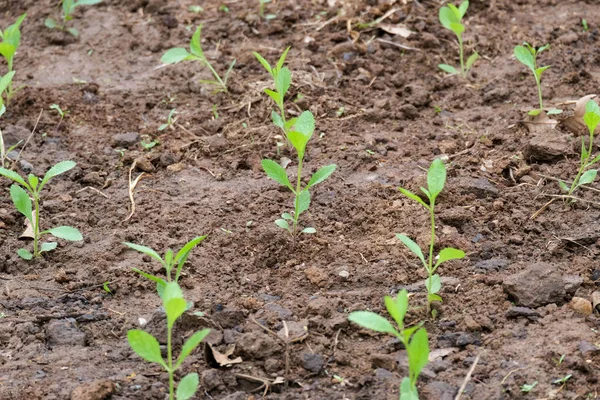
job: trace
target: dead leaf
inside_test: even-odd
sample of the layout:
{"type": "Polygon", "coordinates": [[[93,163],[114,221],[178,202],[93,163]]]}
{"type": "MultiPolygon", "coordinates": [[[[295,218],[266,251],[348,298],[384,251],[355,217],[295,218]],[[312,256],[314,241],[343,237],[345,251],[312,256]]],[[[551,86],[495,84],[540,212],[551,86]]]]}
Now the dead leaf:
{"type": "Polygon", "coordinates": [[[241,357],[233,359],[228,358],[235,352],[235,344],[229,345],[226,350],[225,353],[221,353],[213,347],[210,343],[206,343],[204,350],[205,361],[212,367],[218,368],[219,367],[229,367],[234,364],[242,363],[243,361],[241,357]]]}
{"type": "MultiPolygon", "coordinates": [[[[19,240],[33,240],[34,238],[34,233],[33,228],[29,220],[26,217],[25,222],[25,229],[23,233],[19,236],[19,240]]],[[[32,213],[32,217],[35,221],[36,215],[35,210],[33,210],[32,213]]]]}
{"type": "Polygon", "coordinates": [[[525,121],[525,125],[526,125],[530,133],[534,134],[538,134],[546,132],[549,130],[554,130],[559,121],[549,118],[544,111],[537,115],[528,121],[525,121]]]}
{"type": "Polygon", "coordinates": [[[429,362],[432,362],[440,358],[443,358],[450,354],[455,352],[457,348],[443,348],[439,349],[435,349],[431,351],[428,358],[429,358],[429,362]]]}
{"type": "Polygon", "coordinates": [[[583,117],[585,113],[586,107],[587,102],[592,99],[596,97],[595,93],[581,97],[576,103],[573,116],[566,118],[563,123],[567,129],[574,133],[579,134],[586,132],[586,126],[583,120],[583,117]]]}
{"type": "Polygon", "coordinates": [[[391,34],[400,36],[404,38],[408,38],[413,32],[408,29],[405,25],[401,24],[395,25],[388,24],[384,24],[379,26],[382,30],[391,34]]]}

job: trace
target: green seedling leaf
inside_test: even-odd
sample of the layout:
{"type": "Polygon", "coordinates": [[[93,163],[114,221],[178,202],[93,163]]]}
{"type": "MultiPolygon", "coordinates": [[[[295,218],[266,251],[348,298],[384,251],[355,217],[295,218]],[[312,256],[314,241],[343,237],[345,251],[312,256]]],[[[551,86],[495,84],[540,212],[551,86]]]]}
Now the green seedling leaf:
{"type": "Polygon", "coordinates": [[[253,53],[256,58],[269,74],[273,75],[272,69],[270,65],[267,60],[262,57],[259,53],[255,52],[253,52],[253,53]]]}
{"type": "Polygon", "coordinates": [[[538,383],[538,381],[535,381],[531,384],[523,384],[521,387],[521,391],[524,393],[528,393],[535,388],[535,387],[538,383]]]}
{"type": "Polygon", "coordinates": [[[176,364],[174,368],[177,369],[183,362],[187,357],[204,339],[210,332],[210,329],[204,329],[197,332],[187,339],[182,348],[180,355],[176,364]]]}
{"type": "Polygon", "coordinates": [[[514,56],[523,64],[529,68],[535,73],[535,60],[534,56],[529,49],[523,46],[516,46],[514,49],[514,56]]]}
{"type": "Polygon", "coordinates": [[[277,219],[276,221],[275,219],[275,224],[279,227],[283,229],[285,229],[289,231],[290,229],[288,222],[284,219],[277,219]]]}
{"type": "MultiPolygon", "coordinates": [[[[187,302],[182,298],[172,298],[164,303],[165,310],[167,315],[168,327],[172,328],[176,320],[186,311],[187,307],[187,302]]],[[[167,288],[165,291],[165,297],[167,289],[168,291],[169,284],[167,284],[167,288]]]]}
{"type": "Polygon", "coordinates": [[[15,71],[10,71],[0,79],[0,93],[5,92],[11,83],[13,78],[15,74],[15,71]]]}
{"type": "Polygon", "coordinates": [[[287,133],[287,138],[297,151],[299,160],[304,158],[306,146],[310,137],[308,137],[302,133],[296,131],[292,131],[287,133]]]}
{"type": "Polygon", "coordinates": [[[1,44],[0,42],[0,54],[7,60],[8,60],[12,59],[16,51],[16,50],[15,46],[11,44],[6,42],[2,42],[1,44]]]}
{"type": "MultiPolygon", "coordinates": [[[[270,89],[264,89],[264,92],[271,97],[273,101],[277,104],[279,104],[281,100],[281,97],[279,93],[274,91],[270,89]]],[[[283,121],[279,115],[274,111],[272,111],[272,119],[275,125],[281,128],[284,126],[283,121]],[[279,118],[280,119],[275,120],[275,116],[276,114],[279,118]]]]}
{"type": "Polygon", "coordinates": [[[49,169],[42,180],[39,190],[51,179],[72,169],[76,166],[76,163],[72,161],[63,161],[58,163],[49,169]]]}
{"type": "Polygon", "coordinates": [[[563,111],[563,110],[555,108],[551,108],[553,109],[549,109],[546,113],[548,115],[557,115],[562,113],[563,111]]]}
{"type": "Polygon", "coordinates": [[[399,293],[396,299],[394,299],[389,296],[384,296],[384,302],[386,306],[387,311],[401,328],[404,326],[404,318],[406,314],[408,307],[408,296],[406,290],[399,293]]]}
{"type": "Polygon", "coordinates": [[[589,184],[591,184],[596,178],[598,170],[594,169],[591,169],[582,174],[577,184],[577,186],[589,184]]]}
{"type": "Polygon", "coordinates": [[[190,252],[194,248],[205,239],[206,239],[208,235],[196,237],[191,240],[179,251],[175,257],[175,262],[178,264],[175,280],[177,282],[179,278],[182,268],[185,263],[186,262],[190,252]]]}
{"type": "Polygon", "coordinates": [[[58,245],[58,243],[56,242],[46,242],[42,244],[40,248],[40,252],[48,252],[54,250],[58,245]]]}
{"type": "Polygon", "coordinates": [[[533,110],[530,110],[528,113],[528,115],[532,116],[536,116],[540,114],[541,112],[541,110],[537,109],[533,110]]]}
{"type": "Polygon", "coordinates": [[[398,333],[391,323],[385,318],[375,313],[366,311],[357,311],[349,314],[348,319],[353,322],[360,326],[377,332],[388,333],[393,335],[397,335],[398,333]]]}
{"type": "Polygon", "coordinates": [[[270,178],[294,192],[295,191],[292,186],[285,170],[282,166],[271,160],[265,159],[261,161],[261,164],[268,177],[270,178]]]}
{"type": "Polygon", "coordinates": [[[183,378],[178,385],[176,395],[177,400],[188,400],[192,398],[196,392],[199,385],[199,378],[197,373],[190,373],[183,378]]]}
{"type": "Polygon", "coordinates": [[[600,109],[598,109],[597,103],[590,99],[586,105],[586,111],[583,118],[584,122],[588,128],[589,132],[592,134],[600,123],[600,109]]]}
{"type": "Polygon", "coordinates": [[[412,252],[422,261],[423,265],[427,266],[421,249],[420,248],[417,243],[416,243],[411,239],[407,236],[402,234],[396,234],[396,237],[412,252]]]}
{"type": "Polygon", "coordinates": [[[316,229],[312,227],[306,227],[308,228],[304,228],[301,232],[302,233],[312,234],[316,233],[316,229]]]}
{"type": "Polygon", "coordinates": [[[16,209],[28,219],[32,224],[34,223],[32,213],[32,202],[26,191],[18,185],[14,184],[10,188],[10,196],[14,204],[16,209]]]}
{"type": "Polygon", "coordinates": [[[72,36],[77,37],[79,36],[79,32],[76,28],[72,27],[68,28],[67,30],[72,36]]]}
{"type": "Polygon", "coordinates": [[[532,52],[534,52],[538,54],[546,50],[550,47],[550,44],[546,44],[546,45],[541,46],[536,52],[535,49],[532,48],[532,52]]]}
{"type": "Polygon", "coordinates": [[[278,71],[275,77],[275,84],[277,92],[279,92],[283,99],[289,88],[291,84],[291,74],[290,70],[286,67],[285,67],[278,71]]]}
{"type": "Polygon", "coordinates": [[[201,58],[204,58],[204,54],[200,43],[201,31],[202,25],[199,25],[192,37],[190,44],[190,49],[192,53],[193,54],[201,58]]]}
{"type": "Polygon", "coordinates": [[[436,294],[428,294],[428,302],[431,303],[435,301],[443,302],[442,301],[442,297],[436,294]]]}
{"type": "Polygon", "coordinates": [[[57,22],[54,19],[50,18],[46,18],[44,22],[44,25],[49,28],[52,29],[58,28],[59,26],[57,22]]]}
{"type": "Polygon", "coordinates": [[[425,280],[425,284],[429,294],[433,294],[438,293],[441,289],[441,279],[439,275],[435,274],[425,280]]]}
{"type": "Polygon", "coordinates": [[[49,233],[54,236],[58,238],[64,239],[70,241],[79,241],[84,240],[79,230],[75,228],[68,226],[59,226],[45,231],[41,234],[49,233]]]}
{"type": "Polygon", "coordinates": [[[291,214],[287,213],[284,213],[281,215],[283,219],[288,220],[293,220],[293,216],[292,218],[291,214]]]}
{"type": "Polygon", "coordinates": [[[31,190],[30,186],[29,186],[21,176],[15,172],[4,168],[0,168],[0,175],[1,175],[14,181],[18,183],[24,187],[29,190],[31,190]]]}
{"type": "Polygon", "coordinates": [[[163,259],[152,249],[148,247],[132,243],[127,242],[123,242],[123,244],[137,251],[147,255],[157,260],[163,264],[164,264],[163,259]]]}
{"type": "Polygon", "coordinates": [[[17,255],[23,259],[25,260],[29,260],[33,259],[33,254],[29,251],[25,249],[22,248],[17,251],[17,255]]]}
{"type": "Polygon", "coordinates": [[[159,343],[155,337],[144,331],[140,330],[129,330],[127,334],[129,345],[137,355],[147,361],[157,363],[167,370],[167,366],[162,358],[159,343]]]}
{"type": "Polygon", "coordinates": [[[76,0],[75,6],[86,5],[95,5],[100,3],[104,0],[78,0],[77,2],[76,0]]]}
{"type": "Polygon", "coordinates": [[[409,377],[404,377],[400,385],[400,399],[403,400],[419,400],[418,393],[416,387],[412,387],[411,382],[409,377]]]}
{"type": "Polygon", "coordinates": [[[412,337],[407,350],[409,354],[409,369],[412,377],[411,381],[416,382],[419,375],[422,370],[428,362],[429,352],[429,347],[427,331],[424,329],[419,329],[412,337]]]}
{"type": "Polygon", "coordinates": [[[543,72],[550,68],[550,66],[543,66],[545,67],[536,68],[534,72],[538,79],[540,79],[543,72]]]}
{"type": "Polygon", "coordinates": [[[465,66],[465,67],[467,71],[470,70],[473,65],[477,60],[479,58],[479,54],[476,52],[474,52],[467,60],[465,66]]]}
{"type": "Polygon", "coordinates": [[[161,62],[164,64],[173,64],[178,63],[182,61],[192,59],[191,54],[184,48],[172,48],[165,53],[161,58],[161,62]]]}
{"type": "Polygon", "coordinates": [[[460,14],[460,19],[462,19],[466,13],[467,10],[469,6],[469,2],[470,1],[466,0],[462,2],[458,9],[460,14]]]}
{"type": "Polygon", "coordinates": [[[570,189],[569,188],[566,184],[566,183],[561,180],[558,181],[560,187],[563,192],[568,193],[570,189]]]}
{"type": "Polygon", "coordinates": [[[132,268],[133,271],[156,283],[157,283],[157,286],[161,286],[164,291],[164,287],[166,287],[166,281],[161,278],[155,276],[144,272],[136,268],[132,268]]]}
{"type": "Polygon", "coordinates": [[[462,34],[463,32],[464,34],[465,29],[464,25],[463,25],[459,23],[452,23],[450,26],[452,31],[460,38],[462,34]]]}
{"type": "Polygon", "coordinates": [[[460,19],[459,19],[454,11],[447,6],[445,6],[440,8],[439,15],[439,19],[441,23],[446,29],[451,30],[452,30],[451,24],[460,23],[460,19]]]}
{"type": "Polygon", "coordinates": [[[413,193],[403,188],[398,188],[398,189],[402,194],[411,199],[419,203],[425,207],[425,208],[429,209],[429,205],[424,202],[420,197],[413,193]]]}
{"type": "Polygon", "coordinates": [[[593,100],[589,100],[586,104],[586,112],[590,112],[600,115],[600,106],[593,100]]]}
{"type": "Polygon", "coordinates": [[[432,198],[436,198],[443,189],[445,184],[446,178],[446,171],[444,163],[441,159],[435,159],[432,163],[428,171],[427,178],[428,190],[432,198]]]}
{"type": "Polygon", "coordinates": [[[320,168],[315,174],[313,174],[310,180],[305,189],[308,189],[313,186],[324,181],[325,180],[334,172],[337,166],[335,164],[331,164],[320,168]]]}
{"type": "Polygon", "coordinates": [[[440,252],[438,256],[438,259],[435,265],[434,269],[436,268],[444,262],[456,259],[461,259],[465,257],[465,252],[461,250],[453,248],[445,248],[440,251],[440,252]]]}
{"type": "Polygon", "coordinates": [[[287,47],[282,54],[279,59],[277,63],[276,68],[278,71],[282,70],[284,62],[291,47],[287,47]]]}
{"type": "Polygon", "coordinates": [[[313,114],[309,111],[304,111],[298,118],[294,124],[294,130],[301,133],[306,136],[311,137],[315,129],[315,120],[313,114]]]}
{"type": "Polygon", "coordinates": [[[304,189],[296,196],[298,215],[302,214],[304,212],[309,209],[310,203],[310,194],[308,190],[304,189]]]}

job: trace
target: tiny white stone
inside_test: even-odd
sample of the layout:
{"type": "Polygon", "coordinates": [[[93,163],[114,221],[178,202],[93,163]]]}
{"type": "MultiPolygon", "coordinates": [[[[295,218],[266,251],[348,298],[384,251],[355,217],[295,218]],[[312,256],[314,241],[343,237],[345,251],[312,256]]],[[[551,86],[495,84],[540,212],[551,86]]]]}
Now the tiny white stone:
{"type": "Polygon", "coordinates": [[[349,274],[350,275],[348,271],[343,270],[339,272],[339,276],[340,276],[345,279],[349,278],[349,274]]]}
{"type": "Polygon", "coordinates": [[[147,324],[147,320],[141,317],[138,318],[138,323],[140,326],[141,327],[145,327],[147,324]]]}

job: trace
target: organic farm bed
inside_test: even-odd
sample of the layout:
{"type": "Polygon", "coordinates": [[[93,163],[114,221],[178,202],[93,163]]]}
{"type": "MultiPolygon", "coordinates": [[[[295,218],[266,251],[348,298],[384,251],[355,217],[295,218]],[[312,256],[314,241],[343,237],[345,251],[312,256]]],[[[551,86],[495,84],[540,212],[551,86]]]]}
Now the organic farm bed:
{"type": "MultiPolygon", "coordinates": [[[[404,351],[387,337],[350,325],[348,312],[368,309],[383,313],[383,296],[405,288],[412,292],[409,322],[425,321],[435,359],[418,380],[422,399],[453,399],[475,362],[461,399],[596,399],[600,388],[600,320],[597,313],[585,316],[568,305],[573,296],[590,300],[600,276],[600,212],[597,191],[581,190],[576,193],[585,200],[569,205],[559,199],[544,207],[560,190],[554,178],[571,180],[579,167],[580,134],[567,123],[574,106],[565,103],[598,91],[600,80],[599,6],[595,0],[473,0],[466,16],[465,47],[481,54],[468,79],[446,76],[436,67],[440,62],[457,65],[455,37],[438,23],[439,1],[276,1],[265,6],[275,19],[260,19],[257,1],[203,2],[200,14],[190,10],[191,0],[112,0],[76,10],[74,22],[80,33],[79,39],[45,27],[43,20],[56,10],[54,1],[2,1],[0,26],[5,27],[26,11],[21,47],[15,59],[17,93],[0,123],[6,141],[25,139],[35,130],[14,169],[22,174],[32,169],[39,176],[58,161],[73,160],[78,166],[46,187],[42,210],[45,224],[76,226],[84,235],[82,243],[61,243],[55,251],[29,263],[16,255],[25,224],[9,198],[9,181],[0,181],[0,399],[164,399],[168,390],[166,373],[136,356],[127,344],[127,331],[147,320],[144,329],[161,338],[164,322],[154,284],[133,273],[132,266],[160,275],[158,263],[123,246],[122,242],[140,243],[163,252],[204,233],[210,236],[191,253],[179,283],[199,314],[188,313],[178,325],[176,344],[201,327],[214,329],[207,341],[221,353],[236,344],[229,361],[241,356],[242,363],[206,359],[200,349],[190,356],[180,372],[199,372],[203,383],[195,399],[245,399],[262,397],[261,379],[287,378],[287,384],[272,383],[266,399],[398,399],[398,384],[407,371],[404,351]],[[307,109],[314,113],[318,127],[306,151],[306,176],[325,164],[338,164],[335,174],[314,189],[311,209],[300,218],[318,231],[293,243],[272,221],[293,206],[290,194],[263,174],[261,158],[278,159],[276,129],[271,122],[272,101],[261,91],[270,86],[269,77],[251,53],[256,50],[272,62],[290,45],[287,61],[295,82],[285,105],[293,115],[307,109]],[[417,260],[394,236],[402,232],[424,246],[428,243],[429,215],[397,191],[399,185],[417,191],[433,158],[445,155],[449,181],[438,201],[437,248],[449,246],[464,250],[468,257],[441,266],[443,302],[434,321],[425,313],[424,273],[417,260]],[[531,133],[522,121],[536,104],[537,94],[530,72],[513,58],[513,47],[524,42],[552,45],[539,59],[550,67],[541,81],[546,104],[565,109],[555,130],[544,126],[531,133]],[[161,55],[170,48],[187,46],[195,27],[201,22],[204,52],[221,73],[236,58],[227,93],[213,93],[197,80],[211,78],[208,71],[191,62],[159,68],[161,55]],[[393,10],[384,23],[403,24],[413,33],[406,39],[375,27],[348,33],[348,26],[370,22],[393,10]],[[130,219],[129,179],[145,172],[134,191],[136,209],[130,219]],[[178,113],[174,129],[157,130],[174,107],[178,113]],[[140,134],[159,141],[151,150],[142,149],[140,134]],[[70,111],[62,123],[51,103],[70,111]],[[286,324],[292,341],[276,335],[286,324]],[[538,382],[529,394],[520,387],[538,382]]],[[[280,157],[296,157],[285,146],[280,157]]]]}

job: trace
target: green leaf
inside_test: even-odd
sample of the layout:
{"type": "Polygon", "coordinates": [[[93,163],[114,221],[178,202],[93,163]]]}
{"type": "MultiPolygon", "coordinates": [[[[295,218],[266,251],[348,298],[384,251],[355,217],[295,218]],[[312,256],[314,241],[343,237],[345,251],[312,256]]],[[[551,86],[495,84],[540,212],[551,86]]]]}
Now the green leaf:
{"type": "Polygon", "coordinates": [[[148,247],[132,243],[126,242],[121,243],[137,251],[147,255],[161,262],[161,264],[164,264],[163,260],[159,254],[157,253],[152,249],[148,247]]]}
{"type": "Polygon", "coordinates": [[[470,1],[466,0],[459,6],[460,18],[462,19],[466,13],[469,6],[469,2],[470,1]]]}
{"type": "Polygon", "coordinates": [[[586,105],[586,111],[583,117],[584,122],[588,128],[591,135],[600,123],[600,110],[598,110],[598,105],[591,99],[586,105]]]}
{"type": "Polygon", "coordinates": [[[349,314],[348,319],[353,322],[360,326],[377,332],[388,333],[393,335],[397,335],[398,333],[391,323],[385,318],[375,313],[367,311],[357,311],[349,314]]]}
{"type": "Polygon", "coordinates": [[[550,68],[550,66],[546,66],[538,68],[534,71],[534,72],[538,79],[540,79],[543,72],[550,68]]]}
{"type": "Polygon", "coordinates": [[[39,191],[41,191],[42,187],[51,179],[56,176],[64,173],[72,169],[76,166],[76,163],[72,161],[63,161],[58,163],[48,170],[42,180],[39,191]]]}
{"type": "Polygon", "coordinates": [[[276,221],[275,219],[275,224],[279,227],[286,230],[290,231],[290,228],[288,222],[284,219],[277,219],[276,221]]]}
{"type": "Polygon", "coordinates": [[[176,273],[175,281],[178,281],[182,268],[185,263],[186,262],[190,252],[194,248],[205,239],[209,235],[200,236],[196,237],[185,244],[175,257],[175,261],[178,265],[176,273]]]}
{"type": "Polygon", "coordinates": [[[262,159],[261,164],[268,177],[272,179],[282,185],[288,187],[291,191],[295,192],[290,182],[286,172],[282,166],[275,162],[271,160],[267,159],[262,159]]]}
{"type": "Polygon", "coordinates": [[[588,184],[591,184],[595,179],[597,175],[598,170],[594,169],[589,169],[591,170],[586,171],[580,178],[577,184],[577,186],[588,184]]]}
{"type": "Polygon", "coordinates": [[[161,62],[164,64],[173,64],[178,63],[182,61],[190,59],[191,54],[184,48],[172,48],[165,53],[161,58],[161,62]]]}
{"type": "Polygon", "coordinates": [[[192,398],[196,392],[199,385],[199,378],[197,373],[191,373],[183,377],[177,386],[176,395],[177,400],[188,400],[192,398]]]}
{"type": "MultiPolygon", "coordinates": [[[[176,320],[186,311],[187,307],[187,302],[182,298],[172,298],[164,303],[164,307],[167,315],[167,320],[169,328],[172,328],[176,320]]],[[[167,288],[170,286],[167,284],[167,288]]]]}
{"type": "Polygon", "coordinates": [[[428,302],[431,303],[435,301],[443,302],[442,301],[442,297],[436,294],[428,294],[427,299],[428,297],[428,302]]]}
{"type": "Polygon", "coordinates": [[[435,265],[434,270],[441,264],[447,261],[453,260],[456,259],[461,259],[465,257],[465,252],[461,250],[453,248],[445,248],[440,251],[440,252],[438,256],[438,259],[435,265]]]}
{"type": "Polygon", "coordinates": [[[204,59],[205,57],[203,51],[201,47],[201,41],[200,43],[202,25],[199,25],[192,37],[190,44],[190,52],[200,58],[204,59]]]}
{"type": "Polygon", "coordinates": [[[550,44],[548,44],[541,46],[536,52],[536,54],[538,54],[544,51],[550,47],[550,44]]]}
{"type": "Polygon", "coordinates": [[[528,113],[528,115],[532,116],[536,116],[540,114],[541,112],[541,110],[537,109],[533,109],[535,110],[530,110],[528,113]]]}
{"type": "Polygon", "coordinates": [[[144,272],[136,268],[132,268],[133,271],[139,274],[156,283],[157,285],[157,291],[160,297],[163,298],[163,295],[167,282],[161,278],[155,276],[144,272]]]}
{"type": "Polygon", "coordinates": [[[316,233],[316,229],[312,227],[308,227],[304,228],[301,232],[302,233],[312,234],[316,233]]]}
{"type": "Polygon", "coordinates": [[[514,56],[523,64],[529,68],[535,73],[535,58],[531,53],[529,49],[523,46],[516,46],[514,49],[514,56]]]}
{"type": "Polygon", "coordinates": [[[315,129],[315,120],[313,114],[309,111],[304,111],[298,118],[295,123],[293,130],[301,133],[306,136],[311,137],[315,129]]]}
{"type": "Polygon", "coordinates": [[[456,68],[450,65],[446,64],[439,64],[438,67],[444,71],[451,74],[458,74],[458,72],[456,68]]]}
{"type": "Polygon", "coordinates": [[[398,189],[402,194],[411,199],[418,202],[426,208],[428,209],[430,208],[429,205],[424,202],[420,197],[413,193],[403,188],[398,188],[398,189]]]}
{"type": "Polygon", "coordinates": [[[14,184],[10,188],[10,196],[14,204],[16,209],[28,219],[32,224],[34,223],[32,213],[32,202],[26,191],[18,185],[14,184]]]}
{"type": "Polygon", "coordinates": [[[29,251],[23,248],[17,250],[17,255],[23,259],[25,260],[29,260],[33,259],[33,254],[29,251]]]}
{"type": "Polygon", "coordinates": [[[283,219],[288,220],[293,220],[293,216],[292,218],[291,214],[287,213],[283,213],[281,216],[283,219]]]}
{"type": "Polygon", "coordinates": [[[50,18],[46,18],[44,22],[44,25],[49,28],[52,29],[58,28],[58,24],[54,19],[50,18]]]}
{"type": "Polygon", "coordinates": [[[269,74],[273,75],[272,69],[270,65],[267,60],[262,57],[259,53],[255,52],[253,52],[253,53],[256,58],[261,64],[269,74]]]}
{"type": "Polygon", "coordinates": [[[553,109],[549,109],[546,113],[548,115],[557,115],[562,113],[563,111],[563,110],[555,108],[551,108],[553,109]]]}
{"type": "Polygon", "coordinates": [[[570,189],[566,184],[566,183],[561,180],[558,181],[560,187],[563,192],[568,193],[570,189]]]}
{"type": "Polygon", "coordinates": [[[145,331],[139,330],[129,330],[127,334],[129,344],[133,351],[142,358],[147,361],[157,363],[167,369],[167,366],[162,358],[159,343],[155,337],[145,331]]]}
{"type": "Polygon", "coordinates": [[[429,277],[425,280],[425,284],[429,294],[433,294],[438,293],[441,289],[441,279],[439,275],[437,274],[433,274],[430,279],[429,277]]]}
{"type": "Polygon", "coordinates": [[[76,28],[72,27],[68,28],[67,30],[72,36],[77,37],[79,36],[79,32],[76,28]]]}
{"type": "Polygon", "coordinates": [[[295,200],[297,203],[297,205],[296,209],[298,210],[298,216],[304,212],[309,209],[310,203],[310,194],[308,190],[307,189],[303,189],[299,194],[298,193],[295,200]]]}
{"type": "Polygon", "coordinates": [[[388,312],[400,327],[404,327],[404,318],[408,309],[408,292],[405,290],[400,291],[397,296],[395,300],[388,296],[384,296],[384,301],[388,312]]]}
{"type": "Polygon", "coordinates": [[[2,42],[1,44],[0,42],[0,54],[7,60],[11,60],[15,54],[16,50],[15,46],[11,44],[6,42],[2,42]]]}
{"type": "Polygon", "coordinates": [[[40,253],[43,252],[48,252],[55,249],[58,245],[58,243],[56,242],[45,242],[44,244],[43,242],[40,248],[40,253]]]}
{"type": "Polygon", "coordinates": [[[439,15],[439,19],[442,25],[447,29],[452,30],[451,25],[451,24],[455,23],[459,23],[460,21],[457,17],[457,16],[449,7],[445,6],[440,8],[439,15]]]}
{"type": "Polygon", "coordinates": [[[67,226],[59,226],[45,231],[41,234],[49,233],[54,236],[58,238],[64,239],[70,241],[79,241],[84,240],[79,230],[73,227],[67,226]]]}
{"type": "Polygon", "coordinates": [[[478,53],[476,52],[475,52],[467,59],[465,67],[468,72],[477,60],[479,57],[478,53]]]}
{"type": "Polygon", "coordinates": [[[429,355],[429,347],[427,331],[423,328],[421,328],[413,335],[407,349],[409,365],[409,370],[414,383],[417,379],[422,370],[429,361],[428,359],[429,355]]]}
{"type": "Polygon", "coordinates": [[[291,74],[290,70],[286,67],[285,67],[278,71],[275,77],[275,82],[277,93],[278,91],[280,95],[282,100],[289,89],[291,82],[291,74]]]}
{"type": "Polygon", "coordinates": [[[600,108],[596,101],[590,99],[586,104],[586,113],[589,112],[591,112],[600,115],[600,108]]]}
{"type": "Polygon", "coordinates": [[[446,171],[444,163],[441,159],[435,159],[432,163],[428,171],[427,177],[428,189],[431,195],[431,197],[436,198],[443,189],[445,184],[446,178],[446,171]]]}
{"type": "Polygon", "coordinates": [[[279,59],[277,63],[276,68],[277,70],[281,70],[282,68],[288,53],[291,47],[287,47],[282,54],[279,59]]]}
{"type": "MultiPolygon", "coordinates": [[[[264,92],[271,97],[273,101],[277,104],[279,104],[281,99],[281,97],[279,93],[274,91],[270,89],[264,89],[264,92]]],[[[279,127],[283,127],[283,121],[282,119],[280,123],[276,122],[274,115],[278,115],[280,120],[282,118],[274,111],[272,111],[272,118],[275,125],[279,127]]]]}
{"type": "Polygon", "coordinates": [[[297,151],[299,160],[304,158],[305,150],[307,143],[310,138],[299,132],[295,131],[287,132],[287,138],[297,151]]]}
{"type": "Polygon", "coordinates": [[[313,174],[309,182],[305,188],[306,189],[308,189],[313,186],[324,181],[325,180],[334,172],[337,166],[335,164],[331,164],[320,168],[315,174],[313,174]]]}
{"type": "Polygon", "coordinates": [[[75,6],[88,5],[94,5],[102,2],[104,0],[78,0],[77,2],[76,0],[75,6]]]}
{"type": "Polygon", "coordinates": [[[31,174],[29,174],[28,177],[28,181],[30,185],[31,188],[35,191],[37,188],[39,181],[39,180],[35,175],[31,174]]]}
{"type": "Polygon", "coordinates": [[[0,79],[0,93],[4,92],[9,86],[15,74],[15,71],[11,71],[6,74],[0,79]]]}
{"type": "Polygon", "coordinates": [[[463,32],[464,34],[465,29],[464,25],[463,25],[460,23],[453,23],[449,26],[451,26],[451,30],[460,38],[462,34],[463,32]]]}
{"type": "Polygon", "coordinates": [[[409,377],[404,377],[401,382],[400,387],[400,399],[403,400],[419,400],[417,389],[416,387],[412,387],[411,382],[409,377]]]}
{"type": "Polygon", "coordinates": [[[174,368],[177,369],[184,361],[187,357],[204,339],[210,332],[210,329],[207,328],[202,330],[195,333],[189,338],[187,339],[182,348],[178,359],[176,364],[174,368]]]}
{"type": "Polygon", "coordinates": [[[402,234],[396,234],[396,237],[412,252],[422,261],[423,265],[426,265],[425,259],[421,249],[420,248],[417,243],[416,243],[411,239],[407,236],[402,234]]]}

